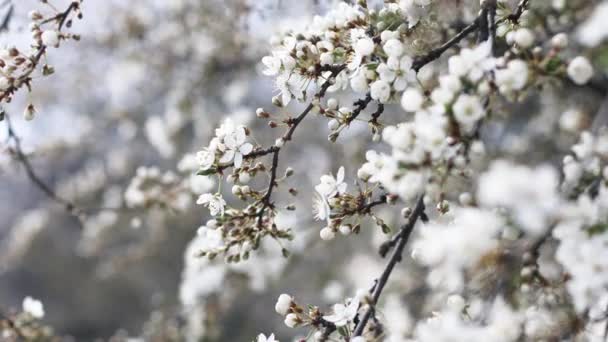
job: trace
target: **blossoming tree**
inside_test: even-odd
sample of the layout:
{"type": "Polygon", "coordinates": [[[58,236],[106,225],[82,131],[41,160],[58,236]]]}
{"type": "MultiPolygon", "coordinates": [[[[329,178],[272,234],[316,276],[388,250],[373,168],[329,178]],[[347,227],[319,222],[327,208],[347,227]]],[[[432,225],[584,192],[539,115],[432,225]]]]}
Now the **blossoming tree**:
{"type": "MultiPolygon", "coordinates": [[[[231,117],[221,119],[206,141],[193,141],[176,164],[178,173],[140,166],[123,191],[124,202],[113,208],[95,205],[94,213],[61,196],[36,176],[6,116],[14,153],[36,185],[83,224],[91,235],[117,222],[120,216],[130,217],[132,226],[142,225],[139,217],[131,214],[160,208],[165,212],[192,212],[210,214],[202,225],[192,227],[179,292],[184,321],[170,338],[190,340],[244,338],[225,331],[213,308],[227,310],[239,305],[229,275],[246,275],[252,290],[263,291],[271,281],[277,293],[274,309],[288,329],[248,332],[249,340],[273,342],[293,338],[297,341],[604,341],[608,333],[608,149],[606,64],[608,28],[601,20],[608,12],[608,1],[481,0],[461,1],[422,0],[335,2],[298,27],[276,32],[259,64],[262,74],[274,81],[275,91],[262,107],[245,112],[258,122],[231,117]],[[297,271],[299,287],[280,277],[297,271]],[[309,177],[317,165],[325,166],[317,182],[309,177]],[[323,290],[311,292],[323,272],[323,290]],[[328,141],[311,139],[321,128],[328,141]],[[334,150],[332,158],[323,158],[319,150],[334,150]],[[299,260],[308,258],[317,264],[307,268],[299,260]]],[[[74,11],[79,14],[80,2],[50,17],[33,11],[34,53],[24,57],[17,51],[5,51],[19,76],[5,78],[6,100],[23,85],[28,85],[46,50],[76,36],[61,30],[74,11]],[[56,26],[45,31],[40,26],[49,23],[56,26]]],[[[171,141],[187,123],[167,118],[145,122],[149,137],[161,155],[173,156],[179,146],[171,141]]],[[[46,314],[41,302],[27,296],[21,317],[6,319],[10,333],[20,334],[19,321],[35,322],[46,314]]],[[[25,107],[25,120],[34,119],[34,106],[25,107]]],[[[263,299],[268,312],[274,304],[263,299]]]]}

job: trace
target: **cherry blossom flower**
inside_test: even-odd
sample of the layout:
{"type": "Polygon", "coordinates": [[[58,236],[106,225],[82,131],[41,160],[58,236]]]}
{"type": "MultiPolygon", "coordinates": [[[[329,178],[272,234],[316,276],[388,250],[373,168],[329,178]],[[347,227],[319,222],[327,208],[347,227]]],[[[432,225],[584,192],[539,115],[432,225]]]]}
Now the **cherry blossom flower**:
{"type": "Polygon", "coordinates": [[[323,175],[320,179],[321,183],[315,186],[315,190],[324,198],[331,198],[338,194],[346,191],[347,185],[344,181],[345,172],[344,167],[340,167],[335,178],[331,175],[323,175]]]}
{"type": "Polygon", "coordinates": [[[470,127],[480,119],[485,116],[485,112],[482,104],[480,100],[477,96],[473,96],[464,94],[457,99],[453,106],[454,116],[457,121],[466,127],[470,127]]]}
{"type": "Polygon", "coordinates": [[[326,198],[317,194],[313,202],[313,206],[314,218],[317,220],[328,220],[330,216],[331,209],[328,203],[326,198]]]}
{"type": "Polygon", "coordinates": [[[344,326],[353,320],[357,314],[358,308],[359,308],[360,300],[356,297],[350,301],[348,305],[341,304],[337,304],[333,305],[333,314],[324,316],[323,317],[325,320],[335,324],[338,328],[344,326]]]}
{"type": "Polygon", "coordinates": [[[42,33],[41,38],[44,45],[54,47],[58,47],[59,45],[59,33],[55,30],[47,30],[42,33]]]}
{"type": "Polygon", "coordinates": [[[223,155],[220,159],[220,163],[228,163],[234,159],[234,164],[235,168],[239,168],[242,164],[243,160],[243,156],[249,154],[253,149],[253,145],[245,141],[247,137],[245,127],[241,126],[228,134],[224,138],[224,142],[226,149],[223,155]]]}
{"type": "Polygon", "coordinates": [[[44,309],[42,302],[33,298],[28,296],[29,297],[25,297],[23,301],[22,306],[23,311],[29,314],[33,317],[37,319],[39,319],[43,318],[45,314],[44,309]]]}
{"type": "Polygon", "coordinates": [[[196,203],[200,205],[204,205],[208,207],[211,215],[213,216],[222,215],[224,214],[224,208],[226,203],[221,194],[214,194],[207,193],[200,195],[196,203]]]}
{"type": "Polygon", "coordinates": [[[272,334],[267,337],[263,334],[259,334],[257,338],[256,342],[278,342],[280,341],[276,340],[274,334],[272,334]]]}
{"type": "Polygon", "coordinates": [[[276,303],[275,306],[275,311],[281,315],[287,315],[288,312],[293,302],[293,297],[290,296],[286,294],[281,294],[278,298],[276,303]]]}
{"type": "Polygon", "coordinates": [[[580,56],[578,56],[571,61],[568,66],[567,71],[568,75],[573,82],[579,85],[586,84],[592,77],[594,72],[593,67],[587,58],[580,56]]]}
{"type": "Polygon", "coordinates": [[[208,149],[204,149],[196,153],[196,159],[198,163],[202,170],[207,170],[211,168],[215,162],[215,153],[211,151],[208,149]]]}

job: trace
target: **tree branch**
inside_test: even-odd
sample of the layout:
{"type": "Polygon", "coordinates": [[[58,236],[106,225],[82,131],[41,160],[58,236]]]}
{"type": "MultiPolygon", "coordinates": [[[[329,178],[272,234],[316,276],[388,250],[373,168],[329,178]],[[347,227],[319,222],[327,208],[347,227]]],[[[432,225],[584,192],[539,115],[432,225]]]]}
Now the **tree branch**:
{"type": "Polygon", "coordinates": [[[49,198],[62,206],[66,212],[75,217],[81,222],[83,212],[76,207],[75,204],[68,200],[61,197],[47,184],[43,180],[35,171],[27,155],[23,151],[20,138],[16,133],[14,129],[9,115],[5,114],[5,118],[8,131],[8,138],[14,142],[14,148],[10,149],[11,153],[15,156],[18,162],[24,167],[26,174],[31,181],[35,185],[49,198]]]}
{"type": "Polygon", "coordinates": [[[417,72],[423,67],[427,64],[439,58],[444,53],[449,49],[459,43],[463,39],[473,32],[475,32],[479,27],[479,16],[477,19],[467,26],[452,38],[448,41],[439,47],[430,51],[426,54],[415,58],[411,68],[417,72]]]}
{"type": "MultiPolygon", "coordinates": [[[[296,117],[287,121],[290,127],[281,139],[285,142],[290,141],[295,131],[299,125],[315,106],[315,102],[319,100],[324,96],[338,74],[345,69],[346,65],[340,65],[335,67],[326,81],[324,82],[319,91],[314,97],[307,107],[296,117]]],[[[274,187],[276,187],[276,182],[279,159],[279,155],[282,147],[274,146],[261,151],[262,155],[273,153],[273,158],[270,181],[266,192],[264,196],[261,200],[262,206],[257,215],[257,221],[258,225],[261,225],[263,216],[267,208],[274,206],[272,205],[271,198],[274,187]]]]}
{"type": "Polygon", "coordinates": [[[396,264],[401,261],[404,249],[419,218],[423,217],[425,208],[424,204],[423,195],[421,195],[407,223],[401,229],[396,247],[389,261],[380,277],[377,280],[371,294],[370,302],[366,310],[355,328],[353,336],[361,336],[369,320],[374,313],[375,307],[390,276],[396,264]]]}

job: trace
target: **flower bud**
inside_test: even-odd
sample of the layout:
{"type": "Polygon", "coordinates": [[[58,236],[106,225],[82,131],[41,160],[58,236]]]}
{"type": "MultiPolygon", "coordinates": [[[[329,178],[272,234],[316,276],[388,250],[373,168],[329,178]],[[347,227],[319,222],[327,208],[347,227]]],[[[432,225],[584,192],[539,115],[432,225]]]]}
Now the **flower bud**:
{"type": "Polygon", "coordinates": [[[23,115],[25,120],[30,121],[34,118],[36,111],[34,106],[32,105],[34,104],[29,104],[26,108],[23,115]]]}
{"type": "Polygon", "coordinates": [[[297,326],[300,322],[300,321],[299,317],[295,314],[293,313],[291,313],[287,315],[284,322],[287,327],[293,328],[297,326]]]}
{"type": "Polygon", "coordinates": [[[334,239],[335,237],[335,233],[332,229],[328,227],[324,227],[320,232],[320,236],[322,240],[329,241],[334,239]]]}
{"type": "Polygon", "coordinates": [[[275,310],[278,314],[282,315],[286,315],[288,312],[293,302],[293,298],[290,296],[286,294],[281,294],[278,298],[276,303],[275,306],[275,310]]]}

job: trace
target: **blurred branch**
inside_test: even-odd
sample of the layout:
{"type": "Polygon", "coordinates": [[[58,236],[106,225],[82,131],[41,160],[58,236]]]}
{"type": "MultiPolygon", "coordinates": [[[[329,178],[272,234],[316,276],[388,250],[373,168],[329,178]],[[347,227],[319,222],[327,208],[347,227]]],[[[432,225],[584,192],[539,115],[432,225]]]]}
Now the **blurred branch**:
{"type": "Polygon", "coordinates": [[[59,196],[35,171],[28,157],[23,151],[21,143],[21,138],[16,134],[9,115],[5,114],[5,119],[8,131],[8,141],[12,140],[14,143],[14,147],[10,149],[11,154],[15,156],[16,160],[23,166],[29,179],[35,185],[49,198],[63,207],[66,212],[75,217],[81,222],[82,220],[82,212],[76,208],[75,204],[70,201],[59,196]]]}
{"type": "MultiPolygon", "coordinates": [[[[430,51],[426,54],[415,58],[413,63],[412,68],[417,72],[427,64],[439,58],[448,50],[470,34],[481,29],[480,40],[487,40],[489,29],[489,34],[493,35],[496,25],[506,20],[516,23],[519,19],[529,4],[530,0],[522,0],[514,12],[502,20],[497,21],[494,23],[488,23],[488,17],[495,18],[495,8],[491,4],[486,6],[486,9],[482,10],[475,20],[442,45],[430,51]]],[[[493,0],[485,0],[488,1],[495,1],[493,0]]]]}
{"type": "Polygon", "coordinates": [[[9,25],[14,13],[14,5],[13,5],[11,0],[7,0],[0,4],[0,6],[4,7],[8,5],[8,11],[1,23],[0,26],[0,32],[9,30],[8,29],[8,25],[9,25]]]}

